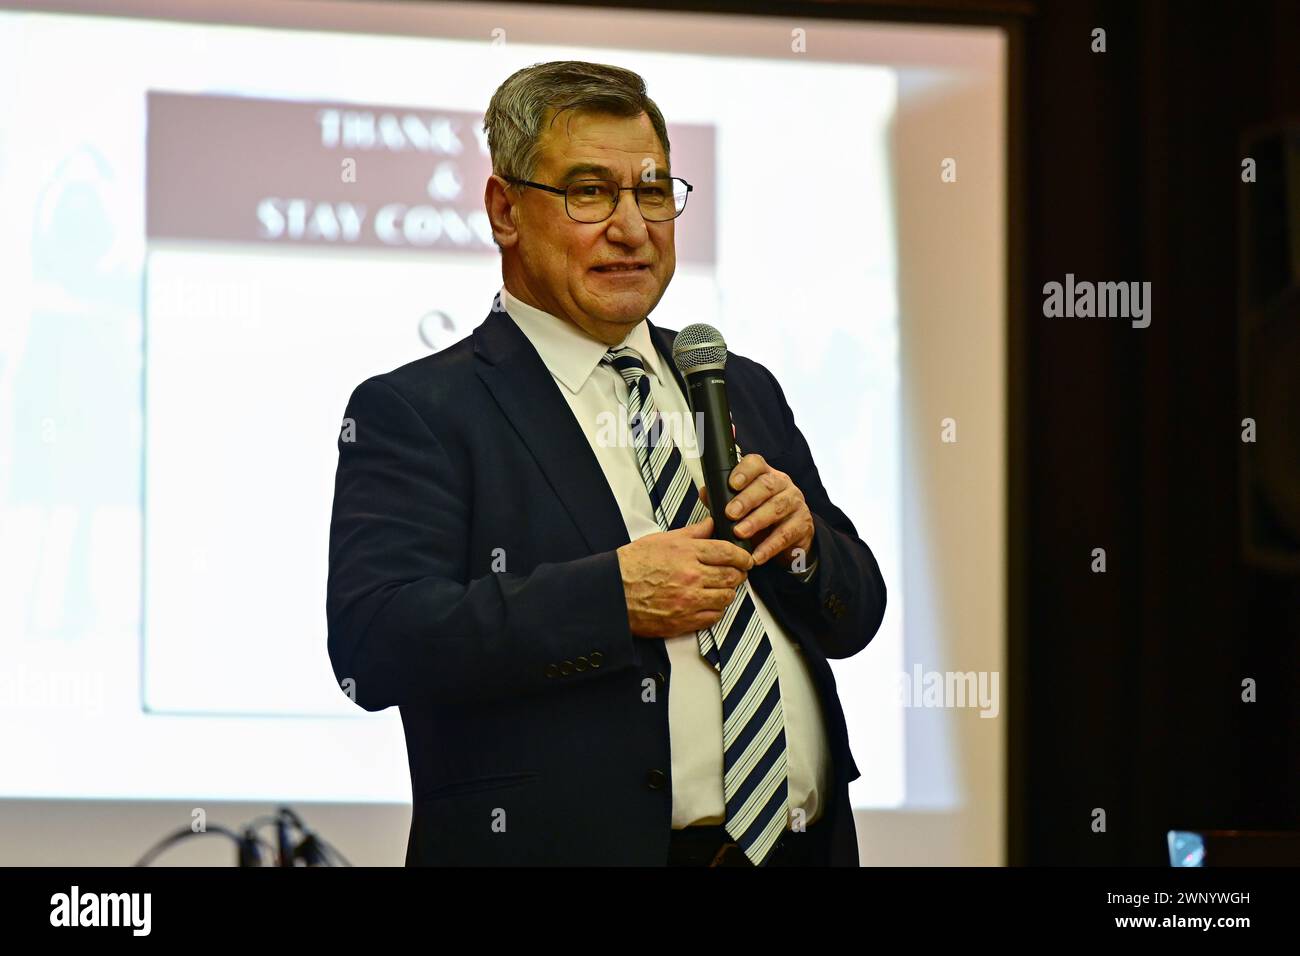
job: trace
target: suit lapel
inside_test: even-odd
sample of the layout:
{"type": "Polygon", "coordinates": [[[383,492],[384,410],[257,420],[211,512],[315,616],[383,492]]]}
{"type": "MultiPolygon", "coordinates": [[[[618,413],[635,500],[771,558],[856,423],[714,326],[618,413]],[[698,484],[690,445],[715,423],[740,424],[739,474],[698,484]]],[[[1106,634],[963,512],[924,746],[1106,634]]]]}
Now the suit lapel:
{"type": "MultiPolygon", "coordinates": [[[[531,343],[506,312],[494,312],[473,332],[475,352],[482,360],[475,369],[522,441],[529,449],[562,504],[594,554],[614,549],[630,541],[619,508],[587,439],[546,366],[531,343]]],[[[523,502],[518,510],[524,514],[523,502]]]]}

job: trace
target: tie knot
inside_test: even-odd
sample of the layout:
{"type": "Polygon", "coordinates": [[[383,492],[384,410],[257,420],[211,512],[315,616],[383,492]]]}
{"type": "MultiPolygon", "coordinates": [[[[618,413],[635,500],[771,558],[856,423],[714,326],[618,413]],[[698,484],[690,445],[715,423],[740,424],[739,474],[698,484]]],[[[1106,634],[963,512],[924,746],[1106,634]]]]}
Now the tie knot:
{"type": "Polygon", "coordinates": [[[628,347],[607,350],[601,362],[611,365],[618,372],[626,378],[630,371],[634,374],[645,374],[645,367],[640,355],[634,348],[628,347]]]}

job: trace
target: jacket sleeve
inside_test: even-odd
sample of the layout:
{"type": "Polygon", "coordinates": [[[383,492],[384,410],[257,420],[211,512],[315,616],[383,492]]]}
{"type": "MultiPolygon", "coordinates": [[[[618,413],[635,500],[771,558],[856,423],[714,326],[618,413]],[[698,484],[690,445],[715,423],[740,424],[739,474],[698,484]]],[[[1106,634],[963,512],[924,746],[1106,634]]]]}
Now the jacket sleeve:
{"type": "Polygon", "coordinates": [[[458,472],[428,424],[391,385],[377,377],[360,384],[349,399],[340,440],[330,531],[326,608],[329,658],[341,687],[358,705],[371,712],[412,701],[447,706],[565,690],[636,664],[617,555],[613,550],[567,562],[541,564],[526,574],[500,572],[467,580],[471,498],[468,476],[458,472]],[[557,666],[582,656],[589,665],[582,669],[557,666]]]}
{"type": "Polygon", "coordinates": [[[796,614],[811,629],[827,659],[847,659],[862,650],[876,634],[883,619],[887,598],[886,586],[871,549],[859,538],[851,521],[830,499],[824,487],[807,442],[795,424],[793,414],[775,377],[764,367],[780,406],[784,435],[780,457],[768,463],[790,475],[795,485],[801,490],[813,516],[815,532],[809,561],[817,560],[817,568],[807,582],[770,562],[772,586],[788,613],[796,614]]]}

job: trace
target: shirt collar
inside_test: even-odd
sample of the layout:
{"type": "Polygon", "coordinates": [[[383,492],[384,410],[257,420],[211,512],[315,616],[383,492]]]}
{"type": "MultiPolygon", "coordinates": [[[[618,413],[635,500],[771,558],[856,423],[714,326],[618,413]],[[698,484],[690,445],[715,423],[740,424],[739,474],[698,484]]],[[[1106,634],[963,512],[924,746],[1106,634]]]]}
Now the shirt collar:
{"type": "MultiPolygon", "coordinates": [[[[574,324],[523,302],[511,295],[503,286],[500,292],[501,302],[508,314],[530,340],[550,372],[573,394],[579,392],[610,347],[594,339],[574,324]]],[[[617,347],[630,346],[640,354],[647,371],[661,384],[660,357],[651,340],[647,323],[642,319],[617,347]]]]}

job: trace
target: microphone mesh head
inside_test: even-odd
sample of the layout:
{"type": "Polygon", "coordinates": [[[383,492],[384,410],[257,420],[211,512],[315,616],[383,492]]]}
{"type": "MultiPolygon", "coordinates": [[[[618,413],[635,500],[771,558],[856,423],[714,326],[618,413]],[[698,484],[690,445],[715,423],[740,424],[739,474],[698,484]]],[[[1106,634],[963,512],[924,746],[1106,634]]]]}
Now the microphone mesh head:
{"type": "Polygon", "coordinates": [[[678,369],[685,375],[701,367],[725,367],[727,354],[726,343],[720,333],[710,325],[701,323],[688,326],[680,331],[674,339],[673,356],[678,369]]]}

